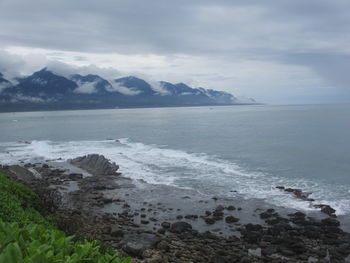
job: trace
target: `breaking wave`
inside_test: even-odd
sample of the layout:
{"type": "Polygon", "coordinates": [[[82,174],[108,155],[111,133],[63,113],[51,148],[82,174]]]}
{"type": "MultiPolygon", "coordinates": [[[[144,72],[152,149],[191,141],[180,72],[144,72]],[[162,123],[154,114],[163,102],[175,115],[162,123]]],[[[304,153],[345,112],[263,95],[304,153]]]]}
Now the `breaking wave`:
{"type": "Polygon", "coordinates": [[[187,188],[191,188],[208,195],[235,196],[246,199],[256,198],[263,199],[267,202],[276,205],[305,210],[313,210],[309,202],[301,201],[286,193],[274,188],[278,185],[301,189],[312,192],[311,197],[317,200],[317,202],[329,204],[336,209],[338,215],[350,213],[350,193],[347,187],[339,185],[330,186],[325,183],[310,181],[303,179],[289,179],[265,173],[245,170],[235,163],[202,153],[190,153],[179,150],[170,149],[165,146],[149,145],[138,142],[134,142],[126,138],[115,140],[55,142],[51,141],[41,141],[6,143],[0,143],[0,158],[4,164],[12,164],[20,162],[33,162],[45,160],[51,160],[62,161],[79,156],[94,153],[102,154],[119,165],[123,175],[136,180],[142,179],[151,184],[164,184],[187,188]]]}

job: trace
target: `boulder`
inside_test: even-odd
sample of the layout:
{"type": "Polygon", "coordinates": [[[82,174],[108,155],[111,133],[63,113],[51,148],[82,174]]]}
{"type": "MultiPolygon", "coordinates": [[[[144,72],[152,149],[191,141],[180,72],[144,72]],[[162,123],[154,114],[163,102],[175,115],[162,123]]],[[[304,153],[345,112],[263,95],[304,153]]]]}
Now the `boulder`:
{"type": "Polygon", "coordinates": [[[143,253],[146,249],[149,249],[155,246],[155,245],[160,239],[155,235],[147,233],[142,233],[138,234],[133,232],[125,235],[122,241],[123,245],[123,250],[130,255],[135,256],[141,257],[143,253]]]}
{"type": "Polygon", "coordinates": [[[228,223],[235,223],[239,221],[239,218],[237,218],[233,216],[228,216],[225,218],[225,222],[228,223]]]}
{"type": "Polygon", "coordinates": [[[192,225],[186,222],[180,221],[181,222],[176,222],[172,224],[169,230],[170,232],[175,233],[181,233],[185,231],[191,230],[192,229],[192,225]]]}
{"type": "Polygon", "coordinates": [[[69,161],[72,165],[76,166],[94,175],[114,175],[118,174],[117,171],[119,168],[119,166],[105,158],[103,155],[94,154],[90,154],[88,155],[71,159],[69,161]]]}
{"type": "Polygon", "coordinates": [[[167,222],[163,222],[161,225],[163,228],[168,229],[171,227],[171,223],[167,222]]]}

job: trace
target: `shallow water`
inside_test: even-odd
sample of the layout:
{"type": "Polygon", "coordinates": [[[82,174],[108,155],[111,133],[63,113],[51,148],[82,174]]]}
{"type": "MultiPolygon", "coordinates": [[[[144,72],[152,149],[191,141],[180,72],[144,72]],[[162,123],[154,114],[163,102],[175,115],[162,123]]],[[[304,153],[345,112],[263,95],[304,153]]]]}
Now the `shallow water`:
{"type": "Polygon", "coordinates": [[[350,143],[349,139],[350,123],[350,105],[310,105],[306,106],[245,106],[132,109],[12,113],[0,113],[0,163],[13,163],[19,160],[28,161],[33,158],[56,159],[62,156],[63,160],[90,153],[100,153],[119,164],[124,175],[136,179],[142,179],[151,183],[163,184],[192,189],[209,196],[216,195],[248,199],[255,198],[262,199],[271,204],[305,210],[312,210],[308,202],[301,201],[275,188],[277,184],[313,192],[311,196],[319,203],[327,203],[334,207],[339,215],[349,216],[350,212],[350,143]]]}

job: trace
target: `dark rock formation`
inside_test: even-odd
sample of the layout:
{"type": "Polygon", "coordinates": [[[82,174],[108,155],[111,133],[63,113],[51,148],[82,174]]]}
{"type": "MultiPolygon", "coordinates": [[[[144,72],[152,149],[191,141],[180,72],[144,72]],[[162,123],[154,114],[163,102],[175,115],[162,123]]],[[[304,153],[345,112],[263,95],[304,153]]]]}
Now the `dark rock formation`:
{"type": "Polygon", "coordinates": [[[120,167],[113,162],[111,162],[102,155],[94,154],[90,154],[88,155],[69,160],[70,163],[80,168],[85,170],[94,175],[116,175],[119,168],[120,167]]]}
{"type": "Polygon", "coordinates": [[[169,230],[170,232],[175,233],[181,233],[185,231],[191,230],[192,228],[191,224],[190,224],[186,222],[180,221],[181,222],[176,222],[172,224],[169,230]]]}

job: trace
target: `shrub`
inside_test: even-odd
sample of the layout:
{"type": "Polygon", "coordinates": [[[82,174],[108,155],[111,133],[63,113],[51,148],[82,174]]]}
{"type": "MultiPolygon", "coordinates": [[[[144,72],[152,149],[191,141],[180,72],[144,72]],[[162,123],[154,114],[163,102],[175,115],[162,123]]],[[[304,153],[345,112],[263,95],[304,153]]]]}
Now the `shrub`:
{"type": "Polygon", "coordinates": [[[42,203],[38,196],[28,187],[24,185],[16,183],[8,178],[4,173],[0,173],[0,220],[7,222],[17,222],[21,224],[34,223],[38,223],[43,224],[49,226],[53,223],[49,220],[41,215],[35,208],[39,207],[42,203]]]}
{"type": "Polygon", "coordinates": [[[80,262],[115,263],[131,263],[131,258],[122,258],[115,252],[110,252],[106,251],[102,253],[100,245],[95,241],[73,241],[74,236],[66,237],[64,233],[58,230],[48,228],[42,225],[36,224],[29,224],[25,226],[21,226],[17,223],[8,223],[0,221],[0,263],[13,263],[17,262],[30,263],[49,263],[57,262],[76,263],[80,262]]]}
{"type": "Polygon", "coordinates": [[[73,236],[66,236],[65,233],[55,229],[52,216],[44,217],[36,210],[42,203],[39,197],[29,188],[10,180],[5,174],[0,172],[0,263],[15,263],[19,262],[28,263],[60,263],[91,263],[128,263],[132,262],[131,258],[122,258],[111,248],[102,247],[97,241],[90,241],[86,240],[80,241],[74,241],[78,239],[73,236]]]}

